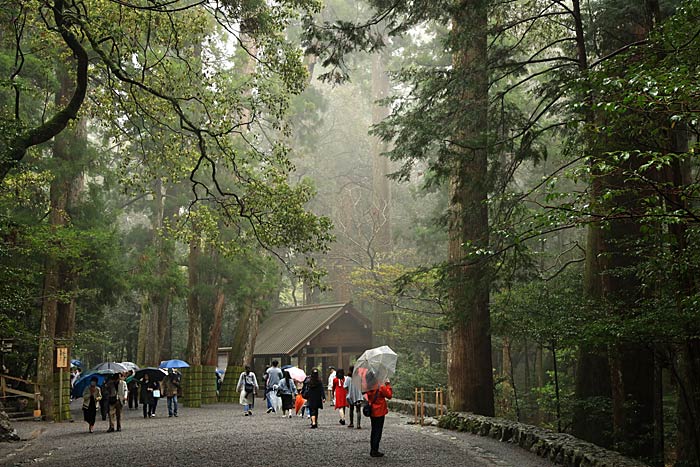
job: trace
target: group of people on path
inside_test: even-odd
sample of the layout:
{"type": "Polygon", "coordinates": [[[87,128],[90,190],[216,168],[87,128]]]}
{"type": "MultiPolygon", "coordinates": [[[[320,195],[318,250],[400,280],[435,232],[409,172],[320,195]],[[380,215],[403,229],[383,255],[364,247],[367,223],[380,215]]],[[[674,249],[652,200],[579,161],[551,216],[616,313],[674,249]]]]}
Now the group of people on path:
{"type": "MultiPolygon", "coordinates": [[[[363,411],[370,419],[371,424],[370,445],[370,457],[384,457],[379,447],[382,436],[385,417],[388,412],[387,400],[392,398],[392,389],[389,381],[374,385],[364,395],[357,385],[352,384],[352,377],[345,375],[344,370],[330,367],[331,373],[328,380],[328,386],[324,385],[318,369],[313,369],[308,377],[302,382],[292,380],[288,371],[280,369],[278,361],[273,361],[272,366],[267,369],[264,376],[265,391],[264,391],[268,414],[281,412],[283,417],[292,418],[292,409],[302,418],[305,413],[310,420],[310,429],[317,429],[319,413],[326,401],[326,389],[332,406],[338,411],[340,425],[346,426],[346,409],[349,416],[348,428],[361,429],[361,420],[363,411]]],[[[244,416],[252,416],[256,395],[259,390],[257,377],[250,367],[246,366],[244,371],[240,374],[237,386],[240,396],[239,402],[243,407],[244,416]]],[[[353,375],[354,367],[350,366],[349,375],[353,375]]]]}
{"type": "Polygon", "coordinates": [[[166,397],[169,417],[178,417],[178,403],[177,398],[180,387],[181,376],[171,368],[161,382],[157,381],[145,373],[141,379],[135,379],[133,370],[125,373],[117,373],[107,378],[102,386],[98,386],[99,379],[96,375],[90,379],[90,383],[83,392],[83,402],[82,407],[84,419],[88,424],[90,433],[94,432],[98,408],[104,421],[109,418],[109,427],[107,432],[122,431],[122,410],[128,404],[129,409],[138,409],[139,401],[142,405],[144,419],[155,417],[158,401],[162,396],[166,397]],[[128,378],[129,384],[125,383],[128,378]]]}

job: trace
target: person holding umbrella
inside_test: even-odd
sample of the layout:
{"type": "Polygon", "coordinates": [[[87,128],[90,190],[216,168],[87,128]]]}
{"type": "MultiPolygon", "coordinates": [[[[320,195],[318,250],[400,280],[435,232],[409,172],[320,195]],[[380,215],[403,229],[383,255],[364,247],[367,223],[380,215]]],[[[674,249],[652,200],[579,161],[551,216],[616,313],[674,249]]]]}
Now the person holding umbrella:
{"type": "MultiPolygon", "coordinates": [[[[107,420],[109,409],[109,403],[100,403],[100,411],[103,422],[107,420]]],[[[109,382],[109,378],[105,377],[102,382],[101,387],[101,392],[103,397],[107,397],[109,390],[108,384],[109,382]]]]}
{"type": "Polygon", "coordinates": [[[382,346],[365,351],[356,362],[352,376],[352,385],[360,389],[365,395],[368,405],[363,408],[363,414],[371,418],[370,453],[371,457],[381,457],[385,455],[378,450],[382,435],[385,417],[388,412],[387,399],[391,399],[393,392],[388,378],[396,372],[397,354],[387,346],[382,346]]]}
{"type": "MultiPolygon", "coordinates": [[[[388,412],[388,405],[386,400],[392,398],[392,389],[389,380],[386,380],[383,385],[371,390],[366,393],[366,398],[369,405],[371,425],[370,444],[371,449],[370,454],[371,457],[384,457],[383,453],[379,451],[379,447],[382,435],[385,417],[388,412]]],[[[367,380],[370,385],[374,376],[372,372],[367,373],[367,380]]]]}
{"type": "Polygon", "coordinates": [[[129,409],[138,409],[139,400],[138,385],[138,381],[134,376],[135,371],[132,369],[128,378],[127,377],[128,400],[128,405],[129,409]]]}
{"type": "Polygon", "coordinates": [[[168,374],[163,381],[163,392],[167,399],[168,417],[178,417],[178,402],[177,397],[180,386],[180,379],[179,374],[175,373],[172,368],[168,370],[168,374]]]}
{"type": "Polygon", "coordinates": [[[115,432],[115,417],[116,419],[116,431],[121,431],[121,415],[126,397],[127,388],[122,375],[119,373],[113,375],[107,385],[108,390],[109,416],[109,427],[108,432],[115,432]]]}
{"type": "Polygon", "coordinates": [[[146,418],[155,416],[154,409],[154,391],[159,389],[159,383],[155,381],[151,381],[148,373],[145,373],[140,382],[140,401],[143,406],[143,417],[146,418]]]}
{"type": "Polygon", "coordinates": [[[97,376],[90,379],[90,385],[86,387],[83,393],[83,402],[82,407],[85,421],[89,424],[89,432],[93,433],[96,418],[97,406],[100,402],[102,398],[102,394],[100,388],[97,386],[98,380],[97,376]]]}

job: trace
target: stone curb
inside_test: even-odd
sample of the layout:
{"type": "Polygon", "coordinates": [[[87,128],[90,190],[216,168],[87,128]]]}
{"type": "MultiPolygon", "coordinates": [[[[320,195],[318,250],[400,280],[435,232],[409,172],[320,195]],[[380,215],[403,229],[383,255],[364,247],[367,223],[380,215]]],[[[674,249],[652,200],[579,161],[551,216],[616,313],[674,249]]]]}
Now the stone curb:
{"type": "MultiPolygon", "coordinates": [[[[475,415],[468,413],[459,413],[451,412],[439,419],[438,426],[442,428],[466,432],[481,436],[487,436],[502,442],[514,444],[552,462],[568,467],[648,467],[648,465],[636,460],[625,457],[616,452],[608,450],[565,433],[557,433],[546,429],[509,420],[475,415]]],[[[392,410],[410,415],[414,415],[414,402],[405,400],[390,400],[389,405],[392,410]]],[[[435,412],[435,404],[425,404],[425,416],[433,416],[435,412]]]]}
{"type": "Polygon", "coordinates": [[[13,441],[19,441],[20,439],[17,433],[16,429],[14,429],[8,416],[5,411],[0,411],[0,442],[13,441]]]}

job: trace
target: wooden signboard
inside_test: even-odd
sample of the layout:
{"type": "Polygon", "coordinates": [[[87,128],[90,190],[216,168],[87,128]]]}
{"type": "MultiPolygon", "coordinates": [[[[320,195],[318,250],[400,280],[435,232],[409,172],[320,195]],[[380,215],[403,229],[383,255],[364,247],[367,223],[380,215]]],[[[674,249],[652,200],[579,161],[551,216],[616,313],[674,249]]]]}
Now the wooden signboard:
{"type": "Polygon", "coordinates": [[[68,353],[68,347],[58,347],[56,350],[57,353],[56,358],[56,368],[69,368],[68,353]]]}

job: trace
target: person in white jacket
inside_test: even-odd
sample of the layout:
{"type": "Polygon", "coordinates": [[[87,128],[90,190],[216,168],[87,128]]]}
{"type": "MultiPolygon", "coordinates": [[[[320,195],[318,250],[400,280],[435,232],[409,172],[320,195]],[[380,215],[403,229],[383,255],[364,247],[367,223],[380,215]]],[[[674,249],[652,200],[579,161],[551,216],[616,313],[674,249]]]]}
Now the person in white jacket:
{"type": "Polygon", "coordinates": [[[328,395],[328,400],[330,400],[330,405],[333,406],[335,397],[334,396],[333,386],[333,382],[336,377],[336,371],[334,367],[330,365],[329,369],[331,372],[328,378],[328,383],[327,388],[329,396],[328,395]]]}
{"type": "Polygon", "coordinates": [[[256,377],[249,366],[245,366],[245,371],[240,374],[237,386],[237,390],[240,394],[239,402],[243,407],[245,417],[253,415],[251,408],[254,403],[254,396],[258,389],[259,388],[256,377]]]}

